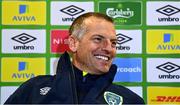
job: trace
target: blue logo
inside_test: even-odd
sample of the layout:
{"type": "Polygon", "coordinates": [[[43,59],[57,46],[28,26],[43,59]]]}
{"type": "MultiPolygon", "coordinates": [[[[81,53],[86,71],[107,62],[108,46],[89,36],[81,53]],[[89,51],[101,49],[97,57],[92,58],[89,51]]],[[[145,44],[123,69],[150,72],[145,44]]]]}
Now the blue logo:
{"type": "Polygon", "coordinates": [[[169,43],[167,42],[173,41],[173,38],[171,34],[167,33],[165,33],[164,36],[164,43],[169,43]]]}
{"type": "Polygon", "coordinates": [[[28,69],[27,68],[27,62],[19,62],[18,66],[18,70],[21,71],[28,69]]]}
{"type": "Polygon", "coordinates": [[[22,14],[26,13],[28,10],[28,6],[26,5],[19,5],[19,13],[22,14]]]}
{"type": "Polygon", "coordinates": [[[140,58],[115,58],[113,62],[113,64],[116,64],[118,68],[117,67],[117,72],[116,74],[113,82],[141,82],[142,80],[142,59],[140,58]]]}

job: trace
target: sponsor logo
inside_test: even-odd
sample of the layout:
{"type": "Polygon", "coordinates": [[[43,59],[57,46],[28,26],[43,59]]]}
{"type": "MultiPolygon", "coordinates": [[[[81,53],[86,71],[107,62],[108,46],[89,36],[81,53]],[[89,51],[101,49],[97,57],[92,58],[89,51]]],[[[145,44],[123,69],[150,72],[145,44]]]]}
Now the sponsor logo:
{"type": "Polygon", "coordinates": [[[24,14],[28,13],[29,9],[29,6],[27,5],[19,5],[19,14],[21,15],[17,16],[13,16],[12,19],[14,21],[36,21],[36,20],[35,16],[30,16],[26,15],[26,17],[24,14]],[[22,15],[24,16],[19,16],[22,15]]]}
{"type": "Polygon", "coordinates": [[[115,53],[119,54],[126,53],[124,54],[131,53],[142,53],[142,31],[140,30],[116,30],[117,36],[116,34],[117,38],[117,42],[116,46],[117,52],[115,53]],[[135,44],[136,46],[133,45],[135,44]]]}
{"type": "Polygon", "coordinates": [[[85,11],[85,10],[82,9],[76,6],[72,5],[69,6],[64,8],[60,10],[62,12],[71,16],[74,16],[81,13],[85,11]]]}
{"type": "Polygon", "coordinates": [[[157,47],[158,50],[180,50],[180,46],[178,45],[170,45],[172,44],[168,42],[173,42],[173,36],[175,36],[170,33],[165,33],[164,32],[163,39],[164,44],[159,44],[157,47]],[[167,43],[171,44],[169,45],[165,44],[167,43]]]}
{"type": "Polygon", "coordinates": [[[163,7],[156,10],[158,12],[163,14],[167,16],[170,16],[179,12],[180,12],[180,9],[177,8],[170,5],[167,5],[163,7]]]}
{"type": "Polygon", "coordinates": [[[36,40],[36,38],[25,33],[23,33],[21,34],[16,36],[11,39],[15,41],[16,41],[22,44],[26,44],[33,41],[34,40],[36,40]]]}
{"type": "Polygon", "coordinates": [[[25,44],[29,43],[37,39],[37,38],[34,37],[25,33],[22,33],[22,34],[12,37],[11,39],[19,43],[23,44],[23,46],[13,46],[13,49],[16,50],[34,50],[34,46],[26,46],[25,44]]]}
{"type": "Polygon", "coordinates": [[[140,25],[141,23],[141,3],[139,2],[99,2],[99,12],[101,12],[108,15],[110,17],[112,17],[115,23],[115,25],[140,25]]]}
{"type": "Polygon", "coordinates": [[[107,91],[105,92],[104,93],[104,97],[105,101],[109,104],[107,105],[122,105],[123,101],[123,97],[116,94],[112,92],[107,91]]]}
{"type": "Polygon", "coordinates": [[[180,38],[179,33],[180,31],[178,30],[148,30],[147,33],[147,52],[156,53],[179,53],[180,51],[180,45],[179,40],[180,38]]]}
{"type": "Polygon", "coordinates": [[[20,71],[27,70],[28,66],[27,68],[28,63],[26,62],[19,62],[18,70],[20,71]]]}
{"type": "Polygon", "coordinates": [[[117,72],[141,72],[141,69],[139,67],[135,67],[133,68],[119,68],[118,67],[117,72]]]}
{"type": "Polygon", "coordinates": [[[68,30],[52,30],[51,33],[51,52],[56,53],[62,53],[66,51],[69,51],[68,40],[68,35],[69,37],[68,30]]]}
{"type": "Polygon", "coordinates": [[[180,96],[156,96],[156,99],[152,99],[152,101],[157,102],[180,102],[180,96]]]}
{"type": "Polygon", "coordinates": [[[19,14],[23,14],[29,11],[29,6],[25,5],[19,5],[19,14]]]}
{"type": "MultiPolygon", "coordinates": [[[[68,15],[73,16],[77,15],[85,11],[84,9],[83,11],[83,9],[73,5],[71,5],[69,6],[64,8],[60,10],[62,12],[68,15]]],[[[67,21],[72,21],[76,18],[72,17],[70,18],[62,18],[62,21],[66,22],[67,21]]]]}
{"type": "Polygon", "coordinates": [[[69,2],[67,1],[52,1],[51,4],[51,25],[71,25],[75,18],[82,14],[86,12],[93,12],[94,10],[94,2],[92,1],[84,1],[80,2],[74,1],[69,2]]]}
{"type": "Polygon", "coordinates": [[[2,58],[2,62],[1,73],[2,73],[1,80],[5,82],[23,82],[38,75],[44,75],[46,71],[45,66],[45,59],[43,58],[2,58]]]}
{"type": "Polygon", "coordinates": [[[169,73],[176,71],[180,69],[180,66],[177,65],[173,63],[169,62],[168,62],[166,63],[165,63],[161,65],[157,66],[158,69],[166,72],[169,73]]]}
{"type": "Polygon", "coordinates": [[[173,35],[169,34],[170,33],[165,33],[164,36],[163,40],[164,38],[164,43],[172,42],[173,40],[173,35]]]}
{"type": "Polygon", "coordinates": [[[116,18],[130,18],[134,16],[134,11],[131,11],[130,8],[126,8],[126,10],[118,9],[120,10],[113,8],[107,8],[106,13],[109,17],[116,18]]]}
{"type": "Polygon", "coordinates": [[[117,35],[117,40],[118,38],[117,42],[118,44],[122,44],[127,42],[133,39],[120,33],[118,34],[117,35]]]}
{"type": "Polygon", "coordinates": [[[2,4],[2,22],[3,24],[12,25],[27,25],[25,24],[31,25],[35,25],[33,24],[40,25],[45,25],[46,23],[46,2],[44,1],[35,2],[25,1],[3,1],[2,4]]]}
{"type": "Polygon", "coordinates": [[[176,58],[148,58],[147,61],[147,81],[150,82],[179,82],[180,80],[180,59],[176,58]]]}
{"type": "Polygon", "coordinates": [[[131,40],[133,39],[120,33],[116,35],[117,37],[117,44],[116,49],[119,50],[130,50],[130,47],[128,46],[123,46],[121,45],[131,40]]]}
{"type": "Polygon", "coordinates": [[[40,93],[41,95],[45,95],[50,91],[51,87],[45,87],[40,89],[40,93]]]}
{"type": "Polygon", "coordinates": [[[180,88],[178,87],[163,87],[157,86],[159,87],[155,86],[154,87],[152,86],[147,88],[147,94],[148,92],[147,97],[147,104],[161,104],[165,105],[169,104],[174,105],[172,104],[179,105],[180,103],[180,92],[179,94],[180,88]]]}
{"type": "Polygon", "coordinates": [[[141,76],[142,70],[142,59],[138,58],[115,58],[113,62],[113,63],[117,65],[118,69],[117,67],[117,72],[114,79],[114,82],[138,82],[142,81],[142,74],[141,76]]]}
{"type": "Polygon", "coordinates": [[[2,52],[5,53],[45,53],[46,51],[46,31],[44,30],[28,30],[30,29],[26,30],[14,29],[6,29],[2,30],[2,52]]]}
{"type": "Polygon", "coordinates": [[[171,5],[167,5],[165,6],[160,8],[156,10],[158,12],[164,15],[168,16],[168,18],[158,18],[159,23],[160,22],[165,22],[163,21],[168,22],[169,22],[173,21],[174,23],[174,21],[179,22],[179,18],[178,17],[174,18],[170,17],[171,16],[179,12],[180,12],[180,9],[175,7],[171,5]]]}
{"type": "Polygon", "coordinates": [[[28,62],[20,61],[18,64],[18,69],[19,73],[14,73],[12,74],[12,78],[31,78],[35,77],[35,74],[33,73],[21,73],[19,72],[28,70],[28,62]]]}
{"type": "Polygon", "coordinates": [[[178,70],[180,70],[180,66],[175,64],[171,62],[167,62],[165,63],[160,65],[156,67],[158,69],[167,73],[169,73],[169,75],[159,75],[159,79],[180,79],[180,75],[171,75],[170,73],[174,72],[178,70]]]}

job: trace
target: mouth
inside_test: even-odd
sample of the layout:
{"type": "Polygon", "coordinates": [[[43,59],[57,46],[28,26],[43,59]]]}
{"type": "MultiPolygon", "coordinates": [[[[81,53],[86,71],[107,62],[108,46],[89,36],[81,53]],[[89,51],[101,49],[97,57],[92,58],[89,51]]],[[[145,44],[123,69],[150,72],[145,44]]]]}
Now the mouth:
{"type": "Polygon", "coordinates": [[[104,61],[109,61],[110,59],[110,57],[109,56],[101,55],[95,55],[96,58],[104,61]]]}

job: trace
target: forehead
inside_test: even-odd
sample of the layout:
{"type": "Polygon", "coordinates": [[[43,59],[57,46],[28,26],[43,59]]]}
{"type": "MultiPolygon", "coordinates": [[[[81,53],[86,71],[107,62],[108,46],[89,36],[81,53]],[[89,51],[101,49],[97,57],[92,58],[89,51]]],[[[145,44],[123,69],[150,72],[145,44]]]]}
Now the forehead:
{"type": "Polygon", "coordinates": [[[87,29],[87,33],[85,34],[96,35],[101,35],[108,38],[116,38],[116,34],[114,26],[114,24],[104,19],[94,18],[90,18],[92,19],[88,19],[86,22],[87,29]]]}
{"type": "Polygon", "coordinates": [[[108,22],[114,24],[108,20],[104,19],[105,18],[92,16],[87,18],[86,18],[83,23],[86,25],[87,25],[91,24],[95,22],[95,23],[98,22],[108,22]]]}

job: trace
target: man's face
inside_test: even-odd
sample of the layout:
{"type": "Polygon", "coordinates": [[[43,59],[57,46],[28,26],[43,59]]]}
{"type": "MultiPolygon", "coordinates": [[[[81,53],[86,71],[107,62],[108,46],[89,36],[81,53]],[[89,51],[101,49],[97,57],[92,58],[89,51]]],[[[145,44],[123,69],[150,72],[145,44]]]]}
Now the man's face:
{"type": "Polygon", "coordinates": [[[86,71],[92,74],[100,74],[108,72],[110,67],[112,63],[113,58],[115,57],[116,51],[116,40],[117,42],[114,26],[113,24],[104,20],[101,20],[96,18],[86,23],[88,24],[87,28],[88,30],[82,38],[83,39],[78,40],[77,43],[77,49],[74,55],[73,60],[73,64],[80,69],[84,71],[86,71]]]}

